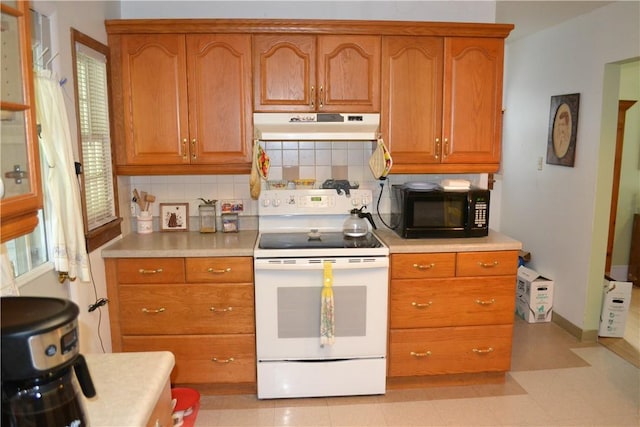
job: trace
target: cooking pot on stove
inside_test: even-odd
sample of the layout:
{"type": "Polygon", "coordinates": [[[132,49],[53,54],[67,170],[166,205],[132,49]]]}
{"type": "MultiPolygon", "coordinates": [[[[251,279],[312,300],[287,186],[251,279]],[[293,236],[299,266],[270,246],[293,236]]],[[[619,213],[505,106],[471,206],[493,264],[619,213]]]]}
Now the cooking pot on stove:
{"type": "Polygon", "coordinates": [[[343,225],[343,235],[350,237],[358,237],[365,236],[369,231],[369,222],[374,230],[377,228],[373,220],[371,213],[363,212],[364,206],[359,208],[355,208],[350,211],[350,216],[345,221],[343,225]]]}

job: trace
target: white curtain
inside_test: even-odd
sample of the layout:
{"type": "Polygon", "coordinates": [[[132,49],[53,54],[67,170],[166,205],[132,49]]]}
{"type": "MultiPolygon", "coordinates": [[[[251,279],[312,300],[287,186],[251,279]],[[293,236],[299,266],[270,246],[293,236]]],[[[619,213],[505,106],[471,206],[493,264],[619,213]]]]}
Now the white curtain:
{"type": "Polygon", "coordinates": [[[39,142],[43,163],[43,174],[45,202],[45,211],[51,259],[57,272],[67,274],[71,280],[77,279],[83,282],[90,282],[89,262],[86,250],[79,184],[76,176],[69,124],[62,90],[57,80],[53,78],[49,70],[38,71],[35,80],[36,109],[37,121],[41,126],[39,142]]]}

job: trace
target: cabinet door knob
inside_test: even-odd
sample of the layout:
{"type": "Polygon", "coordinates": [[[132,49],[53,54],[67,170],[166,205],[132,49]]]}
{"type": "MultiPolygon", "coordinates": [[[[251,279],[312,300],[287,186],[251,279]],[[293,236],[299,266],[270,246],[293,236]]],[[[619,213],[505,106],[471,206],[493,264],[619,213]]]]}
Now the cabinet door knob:
{"type": "Polygon", "coordinates": [[[488,263],[478,262],[478,265],[482,267],[483,268],[492,268],[498,266],[499,262],[497,261],[493,261],[492,263],[488,263]]]}
{"type": "Polygon", "coordinates": [[[215,357],[214,356],[211,360],[214,362],[223,364],[227,364],[233,362],[235,359],[233,357],[225,359],[219,359],[215,357]]]}
{"type": "Polygon", "coordinates": [[[211,267],[207,269],[207,272],[214,274],[222,274],[231,272],[231,267],[229,267],[222,269],[215,269],[212,267],[211,267]]]}
{"type": "Polygon", "coordinates": [[[441,147],[441,143],[440,138],[436,138],[435,155],[435,159],[439,159],[440,155],[441,147]]]}
{"type": "Polygon", "coordinates": [[[485,354],[493,352],[495,350],[491,347],[486,347],[488,348],[482,349],[473,348],[472,351],[477,354],[485,354]]]}
{"type": "Polygon", "coordinates": [[[411,305],[417,309],[422,309],[427,308],[432,305],[432,301],[428,301],[427,303],[422,303],[412,302],[412,304],[411,305]]]}
{"type": "Polygon", "coordinates": [[[233,309],[230,305],[229,307],[223,308],[210,307],[210,311],[213,312],[229,312],[233,310],[233,309]]]}
{"type": "Polygon", "coordinates": [[[420,358],[425,357],[431,356],[431,351],[421,352],[417,352],[411,351],[410,354],[412,356],[420,358]]]}
{"type": "Polygon", "coordinates": [[[491,298],[493,299],[487,300],[482,300],[476,299],[475,302],[479,305],[485,306],[487,305],[491,305],[495,303],[495,299],[491,298]]]}
{"type": "Polygon", "coordinates": [[[140,269],[138,270],[140,274],[158,274],[163,272],[163,269],[161,268],[157,269],[154,269],[150,270],[144,269],[140,269]]]}
{"type": "Polygon", "coordinates": [[[324,98],[324,91],[323,86],[320,86],[319,101],[319,107],[321,110],[324,106],[325,101],[324,98]]]}
{"type": "Polygon", "coordinates": [[[140,310],[144,313],[151,314],[157,314],[165,311],[167,310],[163,307],[162,307],[158,309],[152,309],[142,308],[142,310],[140,310]]]}
{"type": "Polygon", "coordinates": [[[314,108],[315,106],[315,86],[311,86],[310,97],[310,104],[311,108],[314,108]]]}
{"type": "Polygon", "coordinates": [[[431,263],[429,264],[413,264],[412,267],[415,268],[419,270],[429,270],[434,268],[435,267],[435,263],[431,263]]]}
{"type": "Polygon", "coordinates": [[[187,152],[187,142],[188,142],[187,138],[183,138],[182,141],[182,146],[183,160],[187,160],[188,159],[187,152]]]}
{"type": "Polygon", "coordinates": [[[448,156],[450,154],[449,151],[449,142],[448,138],[444,138],[444,157],[448,156]]]}

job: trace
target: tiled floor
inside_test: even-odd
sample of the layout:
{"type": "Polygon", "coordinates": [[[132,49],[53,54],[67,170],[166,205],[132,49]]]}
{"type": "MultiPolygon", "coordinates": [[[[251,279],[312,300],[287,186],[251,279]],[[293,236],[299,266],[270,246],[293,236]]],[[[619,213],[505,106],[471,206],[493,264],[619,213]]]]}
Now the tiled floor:
{"type": "Polygon", "coordinates": [[[196,422],[197,427],[220,426],[635,426],[640,426],[640,370],[598,344],[583,344],[553,323],[530,324],[517,320],[515,325],[512,367],[505,383],[497,385],[442,387],[407,390],[390,390],[382,396],[346,397],[302,399],[259,400],[253,395],[229,396],[202,396],[200,409],[196,422]]]}

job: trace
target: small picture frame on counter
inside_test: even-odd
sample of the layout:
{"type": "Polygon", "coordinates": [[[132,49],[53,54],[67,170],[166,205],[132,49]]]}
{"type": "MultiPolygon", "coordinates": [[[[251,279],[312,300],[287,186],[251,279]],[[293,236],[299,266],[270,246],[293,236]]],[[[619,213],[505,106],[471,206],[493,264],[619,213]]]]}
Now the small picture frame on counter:
{"type": "Polygon", "coordinates": [[[160,227],[161,231],[188,231],[189,218],[188,213],[188,203],[160,203],[160,227]]]}
{"type": "Polygon", "coordinates": [[[239,218],[237,213],[222,213],[221,215],[222,229],[224,233],[235,232],[239,232],[238,220],[239,218]]]}

